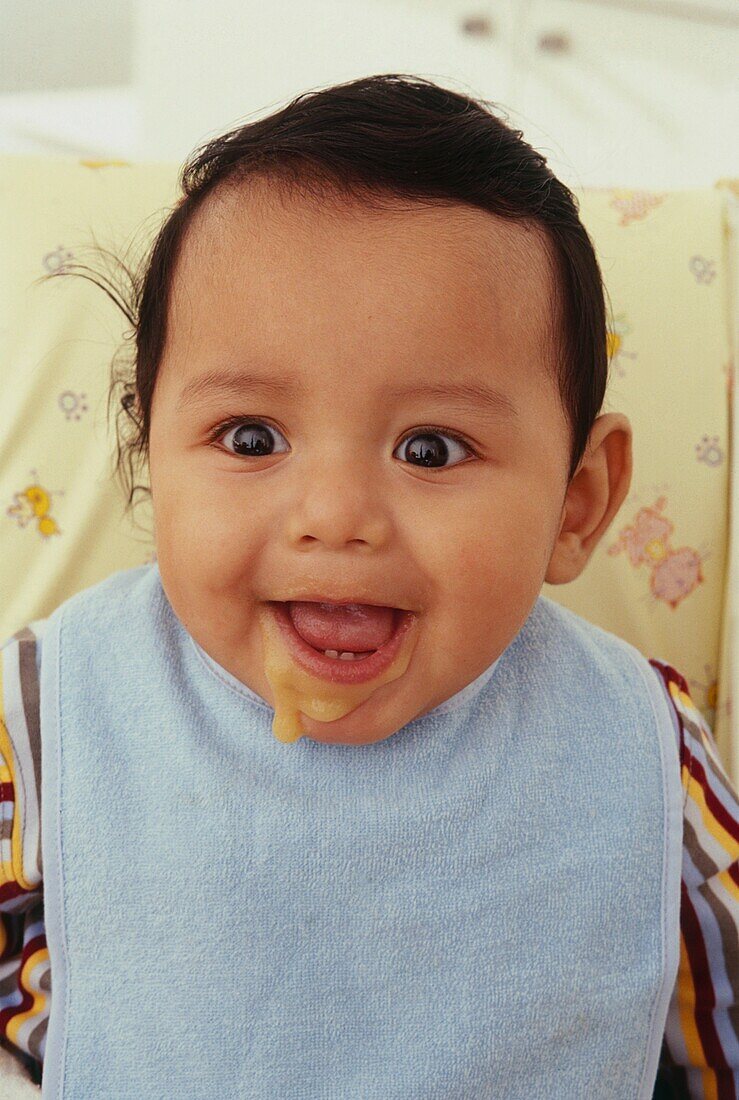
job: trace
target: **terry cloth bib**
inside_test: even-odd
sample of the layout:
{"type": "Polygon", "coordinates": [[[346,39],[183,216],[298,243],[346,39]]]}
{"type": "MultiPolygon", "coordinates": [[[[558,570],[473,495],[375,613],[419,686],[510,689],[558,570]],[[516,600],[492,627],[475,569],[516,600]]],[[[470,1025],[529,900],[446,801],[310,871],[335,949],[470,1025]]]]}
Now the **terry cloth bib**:
{"type": "Polygon", "coordinates": [[[375,744],[357,746],[278,742],[271,732],[272,707],[204,653],[174,614],[155,563],[120,572],[64,602],[48,619],[41,667],[42,841],[46,933],[52,968],[52,1001],[44,1059],[43,1100],[458,1100],[650,1100],[678,961],[682,801],[676,738],[668,702],[651,666],[634,647],[540,595],[514,641],[478,679],[436,709],[375,744]]]}

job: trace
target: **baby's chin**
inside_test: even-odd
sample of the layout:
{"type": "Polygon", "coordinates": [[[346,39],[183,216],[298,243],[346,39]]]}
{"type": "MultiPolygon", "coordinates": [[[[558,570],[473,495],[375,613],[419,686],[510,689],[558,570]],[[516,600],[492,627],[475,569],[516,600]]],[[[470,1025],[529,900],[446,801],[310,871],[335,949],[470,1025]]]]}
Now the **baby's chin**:
{"type": "Polygon", "coordinates": [[[386,740],[399,732],[414,716],[404,719],[380,718],[377,712],[373,713],[371,697],[343,717],[330,722],[325,722],[309,717],[300,711],[300,720],[303,730],[303,736],[315,741],[326,744],[367,745],[386,740]]]}
{"type": "Polygon", "coordinates": [[[307,721],[304,721],[305,732],[302,737],[324,744],[355,746],[375,744],[387,739],[394,734],[379,735],[375,736],[365,732],[354,735],[336,732],[331,735],[325,730],[315,732],[307,730],[307,721]]]}

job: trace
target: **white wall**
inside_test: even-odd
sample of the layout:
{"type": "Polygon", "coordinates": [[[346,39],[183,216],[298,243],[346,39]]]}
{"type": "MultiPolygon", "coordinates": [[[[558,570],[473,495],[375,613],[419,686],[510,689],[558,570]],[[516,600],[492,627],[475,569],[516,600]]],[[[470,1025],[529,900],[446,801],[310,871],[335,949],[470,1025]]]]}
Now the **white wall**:
{"type": "Polygon", "coordinates": [[[111,3],[95,0],[0,0],[0,95],[37,90],[41,81],[50,90],[130,83],[131,77],[137,0],[115,0],[111,3]]]}

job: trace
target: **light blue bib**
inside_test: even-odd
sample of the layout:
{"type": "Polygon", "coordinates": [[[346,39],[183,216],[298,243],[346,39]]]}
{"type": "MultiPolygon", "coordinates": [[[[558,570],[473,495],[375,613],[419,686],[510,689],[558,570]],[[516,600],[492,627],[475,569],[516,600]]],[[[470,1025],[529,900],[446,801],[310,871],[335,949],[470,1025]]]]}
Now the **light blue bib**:
{"type": "Polygon", "coordinates": [[[272,708],[202,651],[172,611],[155,564],[122,571],[69,599],[48,618],[41,671],[42,831],[46,936],[52,965],[52,999],[43,1074],[43,1100],[595,1100],[650,1100],[678,964],[682,805],[677,746],[669,705],[655,673],[637,649],[541,595],[515,639],[482,676],[435,710],[372,745],[282,744],[271,734],[272,708]]]}

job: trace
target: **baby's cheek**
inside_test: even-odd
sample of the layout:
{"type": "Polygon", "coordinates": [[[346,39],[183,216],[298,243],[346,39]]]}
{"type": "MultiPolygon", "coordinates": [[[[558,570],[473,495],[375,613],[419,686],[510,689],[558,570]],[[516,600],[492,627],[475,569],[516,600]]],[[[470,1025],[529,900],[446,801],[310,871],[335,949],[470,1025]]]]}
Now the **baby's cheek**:
{"type": "Polygon", "coordinates": [[[465,544],[458,550],[457,563],[460,576],[473,575],[484,567],[484,548],[474,544],[465,544]],[[481,562],[481,555],[483,559],[481,562]]]}
{"type": "Polygon", "coordinates": [[[487,538],[478,536],[474,541],[463,543],[456,553],[456,571],[450,578],[451,584],[463,588],[474,589],[476,585],[482,590],[489,590],[489,584],[494,582],[497,575],[505,572],[508,553],[492,536],[487,538]]]}

